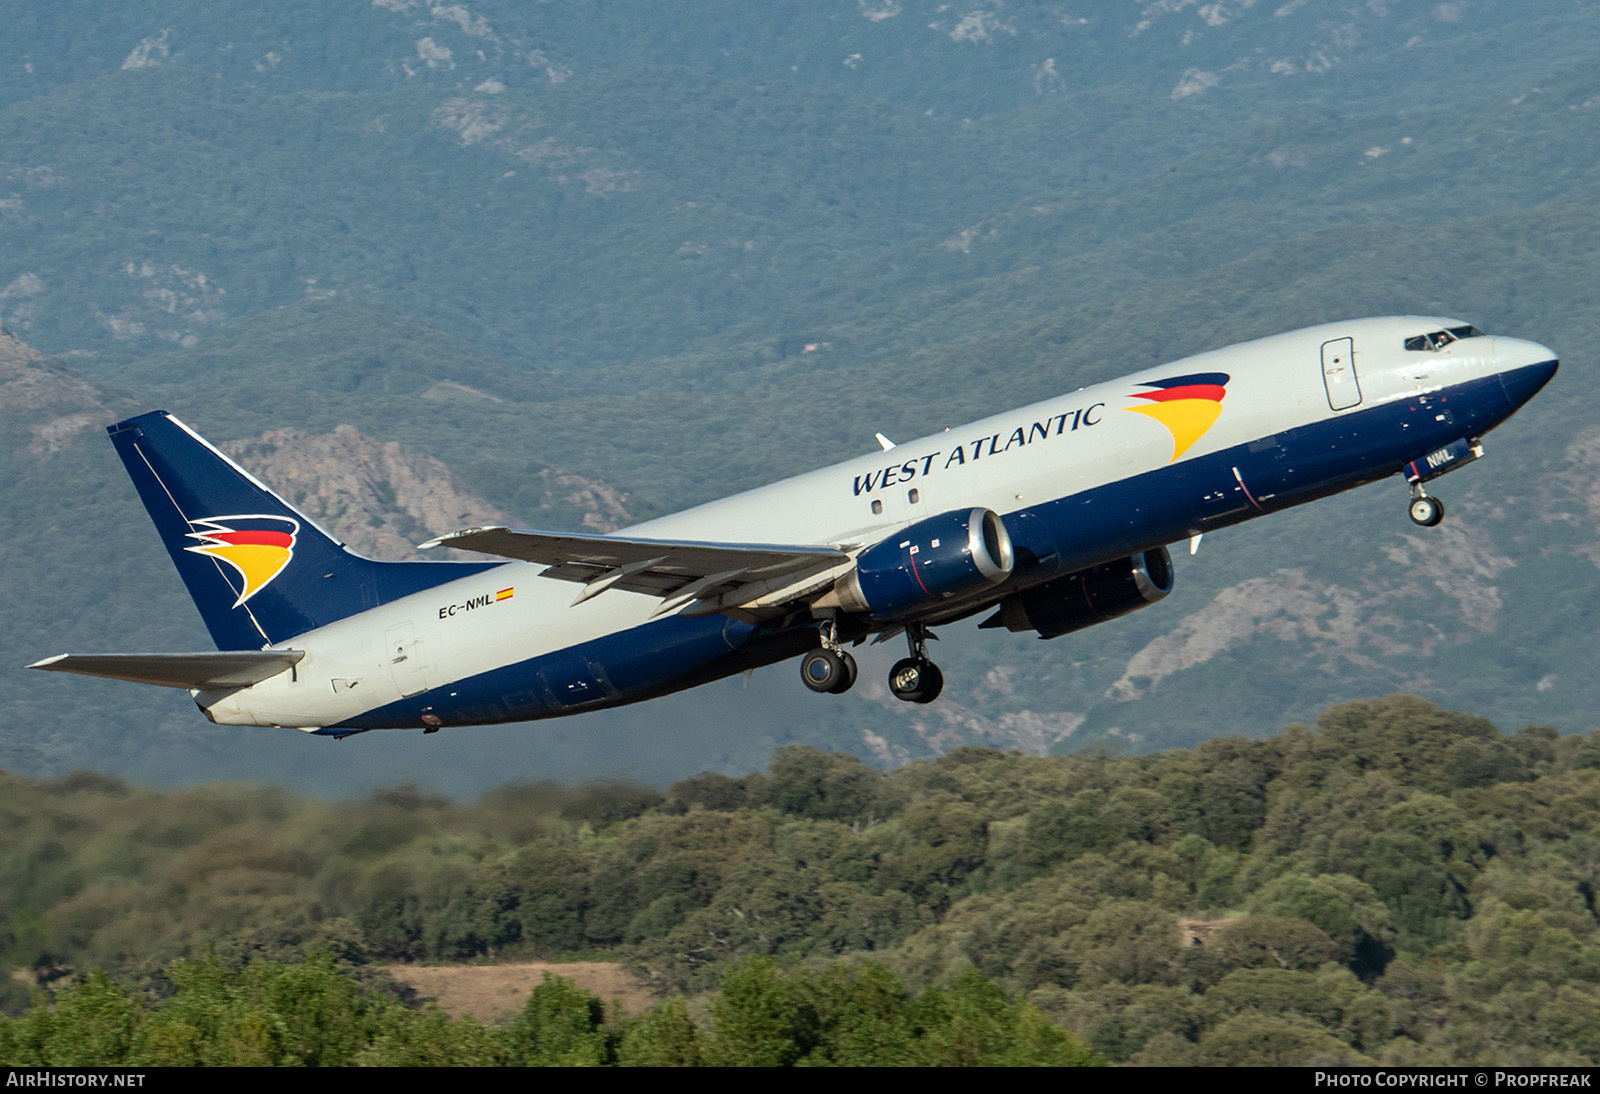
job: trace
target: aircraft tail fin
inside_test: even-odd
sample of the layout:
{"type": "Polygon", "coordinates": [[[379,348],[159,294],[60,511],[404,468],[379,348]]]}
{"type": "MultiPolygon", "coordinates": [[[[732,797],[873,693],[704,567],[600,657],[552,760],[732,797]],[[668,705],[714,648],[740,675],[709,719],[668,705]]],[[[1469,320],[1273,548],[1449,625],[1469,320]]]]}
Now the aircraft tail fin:
{"type": "Polygon", "coordinates": [[[379,562],[355,554],[172,415],[155,410],[108,427],[110,437],[216,645],[222,650],[259,649],[397,598],[490,568],[498,563],[379,562]]]}

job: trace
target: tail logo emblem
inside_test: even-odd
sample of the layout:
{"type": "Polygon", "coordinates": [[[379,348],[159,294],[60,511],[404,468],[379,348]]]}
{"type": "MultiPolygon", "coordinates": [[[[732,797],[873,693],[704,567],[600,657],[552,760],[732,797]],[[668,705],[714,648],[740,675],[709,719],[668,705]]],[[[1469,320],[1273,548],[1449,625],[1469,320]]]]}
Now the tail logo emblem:
{"type": "Polygon", "coordinates": [[[288,565],[292,558],[300,523],[289,518],[265,515],[236,515],[193,520],[187,537],[199,541],[185,550],[214,558],[235,570],[243,584],[235,590],[239,596],[232,607],[239,607],[271,583],[288,565]]]}
{"type": "Polygon", "coordinates": [[[1230,376],[1223,373],[1204,373],[1146,382],[1139,386],[1155,390],[1134,393],[1129,397],[1147,401],[1143,404],[1124,408],[1151,418],[1162,424],[1172,436],[1174,447],[1169,463],[1174,462],[1199,440],[1217,420],[1230,376]]]}

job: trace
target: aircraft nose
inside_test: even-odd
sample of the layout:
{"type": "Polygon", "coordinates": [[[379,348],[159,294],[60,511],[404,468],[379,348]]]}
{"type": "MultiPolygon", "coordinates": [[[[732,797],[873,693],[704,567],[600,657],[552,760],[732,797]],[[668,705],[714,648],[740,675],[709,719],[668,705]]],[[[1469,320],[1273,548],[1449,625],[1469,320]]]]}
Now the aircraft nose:
{"type": "Polygon", "coordinates": [[[1531,342],[1517,342],[1514,354],[1501,354],[1500,379],[1508,400],[1513,408],[1519,408],[1536,395],[1555,375],[1559,367],[1559,361],[1555,352],[1547,347],[1531,342]]]}

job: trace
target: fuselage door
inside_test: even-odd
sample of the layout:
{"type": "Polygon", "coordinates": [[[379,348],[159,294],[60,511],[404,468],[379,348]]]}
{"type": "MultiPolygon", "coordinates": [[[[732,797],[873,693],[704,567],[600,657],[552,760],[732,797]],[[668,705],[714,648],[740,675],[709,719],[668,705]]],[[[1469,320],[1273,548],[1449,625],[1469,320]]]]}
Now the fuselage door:
{"type": "Polygon", "coordinates": [[[390,665],[394,681],[402,697],[409,697],[427,690],[423,644],[421,640],[413,635],[412,622],[405,622],[388,628],[385,633],[386,643],[386,658],[390,665]]]}
{"type": "Polygon", "coordinates": [[[1324,342],[1321,350],[1322,368],[1325,386],[1330,407],[1337,412],[1359,405],[1362,399],[1353,353],[1353,338],[1344,338],[1324,342]]]}

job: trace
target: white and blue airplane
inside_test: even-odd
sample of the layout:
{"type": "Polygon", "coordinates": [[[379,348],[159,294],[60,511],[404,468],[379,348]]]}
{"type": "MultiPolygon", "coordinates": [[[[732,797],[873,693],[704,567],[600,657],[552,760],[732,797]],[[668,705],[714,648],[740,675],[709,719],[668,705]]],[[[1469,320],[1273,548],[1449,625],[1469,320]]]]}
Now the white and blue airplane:
{"type": "Polygon", "coordinates": [[[58,655],[30,666],[186,689],[213,723],[287,727],[338,737],[374,729],[422,729],[538,719],[636,702],[798,656],[803,683],[816,692],[842,693],[856,681],[856,664],[845,645],[905,635],[910,655],[892,667],[889,684],[898,699],[925,704],[940,694],[942,675],[925,653],[931,627],[990,611],[981,625],[1053,638],[1157,602],[1173,588],[1168,545],[1341,491],[1400,474],[1410,485],[1410,519],[1436,526],[1445,509],[1423,484],[1482,455],[1480,439],[1530,400],[1558,371],[1552,350],[1445,318],[1387,317],[1328,324],[1212,351],[904,443],[834,465],[607,535],[471,528],[423,544],[468,549],[513,561],[374,561],[355,554],[167,412],[154,411],[109,426],[110,436],[218,648],[204,653],[58,655]]]}

